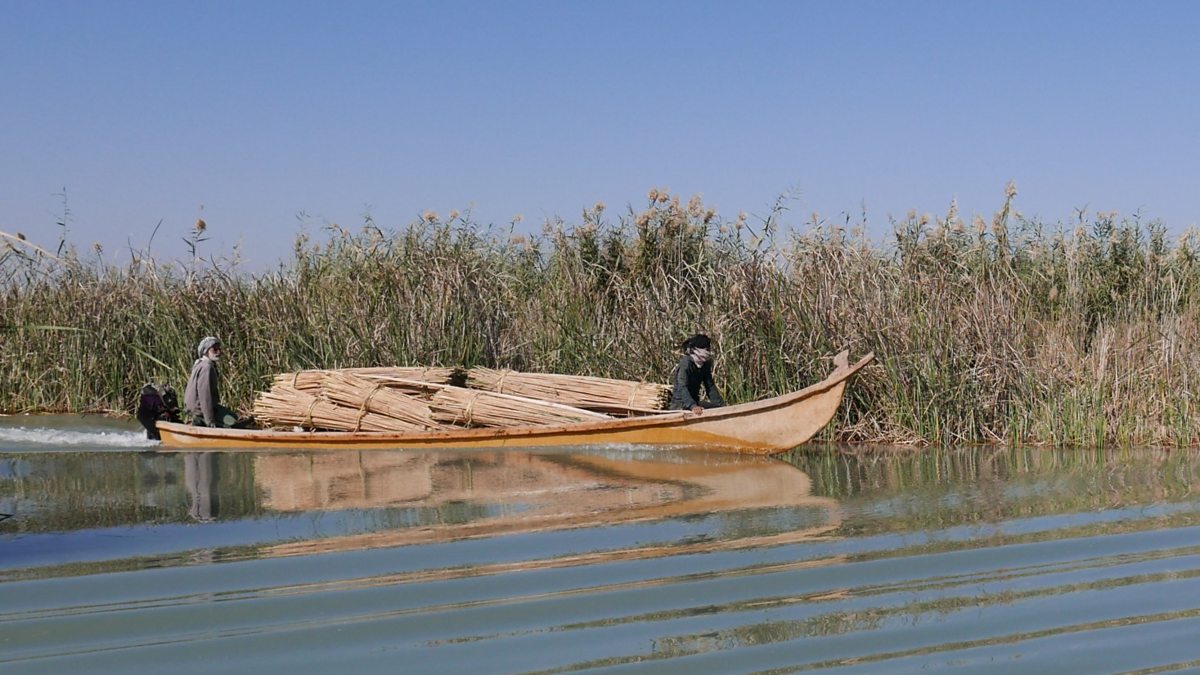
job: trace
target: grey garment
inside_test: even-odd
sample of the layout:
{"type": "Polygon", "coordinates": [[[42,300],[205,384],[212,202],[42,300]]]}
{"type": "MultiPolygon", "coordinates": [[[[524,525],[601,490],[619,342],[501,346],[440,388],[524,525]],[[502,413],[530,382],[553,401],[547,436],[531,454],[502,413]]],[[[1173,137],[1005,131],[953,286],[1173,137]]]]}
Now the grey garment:
{"type": "Polygon", "coordinates": [[[190,414],[203,420],[205,426],[214,427],[224,426],[221,422],[220,407],[218,403],[219,389],[219,373],[215,362],[207,358],[200,358],[194,364],[189,377],[185,391],[185,407],[190,414]]]}
{"type": "Polygon", "coordinates": [[[212,453],[184,453],[184,468],[185,484],[190,497],[190,506],[189,513],[192,518],[200,522],[212,522],[217,515],[219,501],[214,487],[214,459],[212,453]]]}
{"type": "MultiPolygon", "coordinates": [[[[222,405],[218,404],[216,410],[216,428],[236,428],[238,420],[236,413],[222,405]]],[[[198,414],[190,417],[187,421],[196,426],[204,427],[211,426],[206,423],[202,414],[198,414]]]]}
{"type": "Polygon", "coordinates": [[[673,381],[673,391],[671,405],[671,409],[688,410],[696,406],[707,408],[724,406],[725,402],[714,383],[712,375],[712,361],[706,362],[703,366],[697,367],[689,355],[684,354],[681,358],[675,370],[673,381]],[[702,384],[707,395],[708,402],[701,402],[701,388],[702,384]]]}

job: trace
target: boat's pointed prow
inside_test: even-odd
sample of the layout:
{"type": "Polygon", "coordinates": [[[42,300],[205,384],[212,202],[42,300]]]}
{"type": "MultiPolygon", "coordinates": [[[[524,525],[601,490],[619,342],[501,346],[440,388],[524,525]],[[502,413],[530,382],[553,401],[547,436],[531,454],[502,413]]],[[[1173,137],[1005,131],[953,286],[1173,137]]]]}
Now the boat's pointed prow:
{"type": "Polygon", "coordinates": [[[834,357],[833,361],[835,368],[835,372],[845,370],[849,368],[849,350],[843,350],[834,357]]]}

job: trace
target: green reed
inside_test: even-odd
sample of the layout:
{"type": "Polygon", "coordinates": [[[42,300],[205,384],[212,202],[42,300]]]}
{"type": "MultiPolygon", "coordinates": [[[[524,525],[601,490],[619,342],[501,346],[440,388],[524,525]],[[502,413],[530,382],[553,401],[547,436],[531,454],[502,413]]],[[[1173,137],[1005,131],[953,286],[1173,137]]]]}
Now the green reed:
{"type": "Polygon", "coordinates": [[[43,252],[9,236],[0,264],[0,411],[130,411],[145,380],[168,381],[181,389],[199,337],[218,334],[228,347],[223,370],[226,400],[244,409],[272,373],[302,368],[407,364],[483,366],[666,381],[677,357],[676,344],[696,331],[708,332],[718,344],[717,376],[729,400],[744,401],[792,390],[825,376],[834,352],[875,353],[878,361],[855,380],[825,438],[848,441],[1194,445],[1200,438],[1191,392],[1200,381],[1200,268],[1193,240],[1168,241],[1162,224],[1101,214],[1068,226],[1048,227],[1014,213],[1012,189],[993,220],[965,223],[954,210],[937,218],[909,213],[883,242],[869,239],[859,227],[815,219],[804,227],[782,228],[783,202],[765,220],[723,219],[702,204],[652,190],[643,208],[610,217],[602,204],[584,211],[577,222],[548,222],[539,235],[516,235],[454,215],[444,220],[433,215],[389,233],[368,222],[356,232],[333,226],[320,241],[299,236],[290,259],[273,270],[248,274],[233,262],[200,258],[162,263],[136,252],[128,264],[107,264],[69,249],[43,252]]]}

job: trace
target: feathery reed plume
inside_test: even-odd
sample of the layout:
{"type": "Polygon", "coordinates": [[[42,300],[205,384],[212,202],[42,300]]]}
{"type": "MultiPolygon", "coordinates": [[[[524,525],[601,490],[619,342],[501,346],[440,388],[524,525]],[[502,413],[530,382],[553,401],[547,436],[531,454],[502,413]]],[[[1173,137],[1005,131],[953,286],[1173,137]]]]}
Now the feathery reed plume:
{"type": "MultiPolygon", "coordinates": [[[[725,221],[656,188],[636,210],[607,224],[593,212],[581,225],[558,222],[513,242],[510,228],[478,226],[467,212],[451,223],[422,220],[384,237],[377,228],[319,239],[298,235],[290,260],[276,270],[255,273],[199,253],[186,262],[156,263],[144,254],[124,266],[72,247],[40,249],[12,234],[0,234],[0,412],[131,410],[145,381],[169,381],[180,390],[201,326],[231,341],[221,391],[233,406],[249,403],[271,374],[320,363],[445,363],[665,382],[675,362],[673,344],[703,326],[722,348],[717,381],[730,401],[747,401],[794,390],[829,372],[822,355],[848,348],[879,355],[878,364],[863,372],[822,440],[898,442],[995,443],[1200,445],[1200,408],[1194,396],[1200,376],[1200,247],[1194,237],[1174,241],[1164,223],[1100,212],[1059,224],[1023,219],[1010,188],[996,226],[955,206],[939,220],[912,213],[895,221],[887,238],[867,239],[865,213],[853,237],[820,216],[787,231],[741,213],[725,221]]],[[[293,385],[316,393],[324,376],[303,373],[293,385]]],[[[438,387],[389,384],[387,388],[429,397],[438,387]]]]}

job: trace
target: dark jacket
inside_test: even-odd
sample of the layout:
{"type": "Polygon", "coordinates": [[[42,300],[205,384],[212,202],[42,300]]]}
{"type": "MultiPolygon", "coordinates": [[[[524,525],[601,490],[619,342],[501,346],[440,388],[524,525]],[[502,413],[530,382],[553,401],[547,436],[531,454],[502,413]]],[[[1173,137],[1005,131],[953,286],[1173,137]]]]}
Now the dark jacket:
{"type": "Polygon", "coordinates": [[[671,405],[672,409],[688,410],[697,405],[704,407],[719,407],[725,404],[723,398],[715,386],[712,376],[712,361],[708,361],[702,367],[697,367],[689,355],[684,354],[681,358],[675,370],[673,379],[674,383],[671,405]],[[706,404],[700,403],[700,390],[702,384],[710,401],[706,404]]]}
{"type": "Polygon", "coordinates": [[[213,427],[221,426],[218,416],[219,408],[219,372],[215,362],[207,358],[200,358],[194,364],[189,377],[185,391],[185,406],[188,412],[197,417],[202,417],[206,426],[213,427]]]}

